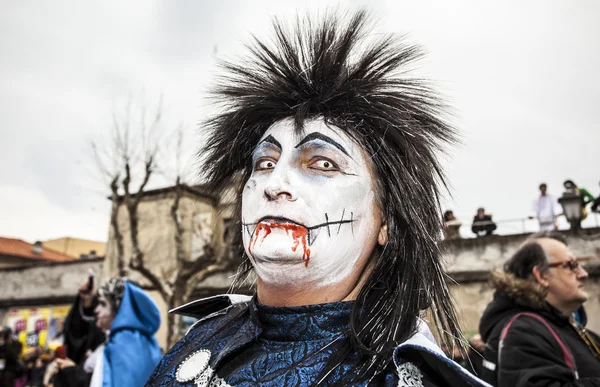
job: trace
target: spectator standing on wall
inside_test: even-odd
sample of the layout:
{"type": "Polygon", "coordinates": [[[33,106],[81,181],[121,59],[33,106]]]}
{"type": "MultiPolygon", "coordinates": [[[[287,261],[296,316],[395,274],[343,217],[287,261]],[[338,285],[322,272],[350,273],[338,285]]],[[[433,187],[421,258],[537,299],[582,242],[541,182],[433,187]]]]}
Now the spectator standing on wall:
{"type": "Polygon", "coordinates": [[[461,238],[460,232],[459,230],[462,225],[462,222],[456,218],[451,210],[446,210],[443,215],[443,223],[444,239],[456,239],[461,238]]]}
{"type": "Polygon", "coordinates": [[[594,212],[599,212],[600,210],[600,193],[597,198],[596,197],[592,203],[591,211],[592,210],[594,212]]]}
{"type": "Polygon", "coordinates": [[[485,214],[485,209],[481,207],[482,208],[478,208],[477,213],[474,217],[472,225],[472,232],[478,236],[488,236],[492,234],[494,230],[496,230],[497,226],[492,219],[492,214],[485,214]]]}
{"type": "Polygon", "coordinates": [[[542,182],[539,186],[540,194],[532,203],[532,208],[533,214],[529,218],[538,220],[540,231],[549,231],[556,230],[557,228],[556,218],[561,214],[556,198],[547,193],[547,184],[542,182]]]}
{"type": "Polygon", "coordinates": [[[582,306],[589,297],[583,286],[588,275],[566,246],[566,240],[557,232],[547,232],[534,235],[518,249],[505,265],[503,270],[492,273],[492,283],[496,290],[493,300],[487,307],[481,319],[479,328],[485,344],[482,379],[500,387],[543,386],[600,386],[600,337],[585,328],[587,318],[582,306]],[[577,319],[573,315],[577,310],[577,319]]]}

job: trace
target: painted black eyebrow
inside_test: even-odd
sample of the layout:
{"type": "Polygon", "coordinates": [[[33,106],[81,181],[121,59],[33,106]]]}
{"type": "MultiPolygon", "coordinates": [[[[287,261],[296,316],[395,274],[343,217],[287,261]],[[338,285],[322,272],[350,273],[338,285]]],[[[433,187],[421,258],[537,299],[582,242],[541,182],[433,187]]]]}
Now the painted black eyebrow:
{"type": "Polygon", "coordinates": [[[280,143],[271,135],[269,135],[258,144],[260,144],[264,142],[270,143],[276,146],[280,149],[282,149],[282,147],[280,143]]]}
{"type": "Polygon", "coordinates": [[[331,138],[321,133],[317,132],[314,132],[309,134],[294,147],[297,148],[306,143],[317,139],[327,142],[339,149],[342,152],[348,156],[351,157],[342,145],[337,142],[331,138]]]}

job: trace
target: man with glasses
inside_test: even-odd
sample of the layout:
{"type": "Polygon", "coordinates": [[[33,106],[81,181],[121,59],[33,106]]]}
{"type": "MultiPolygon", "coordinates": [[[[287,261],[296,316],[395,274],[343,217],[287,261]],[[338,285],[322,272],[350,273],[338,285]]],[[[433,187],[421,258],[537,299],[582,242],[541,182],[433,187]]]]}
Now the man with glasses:
{"type": "Polygon", "coordinates": [[[596,334],[585,329],[586,317],[583,305],[589,297],[585,290],[584,281],[589,275],[569,250],[565,239],[557,232],[544,232],[533,236],[521,246],[505,265],[503,270],[492,273],[492,283],[496,290],[493,301],[489,304],[482,317],[479,329],[486,344],[483,365],[483,379],[497,386],[600,386],[600,338],[596,334]]]}

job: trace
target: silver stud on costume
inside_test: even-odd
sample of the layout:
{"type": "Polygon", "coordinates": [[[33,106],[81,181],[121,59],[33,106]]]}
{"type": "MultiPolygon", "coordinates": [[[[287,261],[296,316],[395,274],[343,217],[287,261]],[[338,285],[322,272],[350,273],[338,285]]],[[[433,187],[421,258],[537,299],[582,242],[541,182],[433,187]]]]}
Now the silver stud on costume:
{"type": "Polygon", "coordinates": [[[187,382],[195,379],[204,373],[208,366],[211,355],[211,351],[204,349],[193,353],[184,360],[180,365],[176,373],[176,380],[180,382],[187,382]]]}

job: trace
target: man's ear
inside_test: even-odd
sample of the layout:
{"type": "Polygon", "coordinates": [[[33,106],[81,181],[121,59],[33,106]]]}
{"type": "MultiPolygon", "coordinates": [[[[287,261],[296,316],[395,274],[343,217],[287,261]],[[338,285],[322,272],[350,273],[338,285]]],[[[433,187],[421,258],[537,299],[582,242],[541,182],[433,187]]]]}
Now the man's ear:
{"type": "Polygon", "coordinates": [[[541,271],[539,266],[537,265],[533,267],[532,272],[537,282],[541,284],[544,287],[548,287],[550,282],[546,279],[546,275],[541,271]]]}
{"type": "Polygon", "coordinates": [[[387,243],[388,239],[388,235],[387,224],[383,224],[380,229],[379,232],[377,242],[378,240],[379,245],[383,246],[387,243]]]}

